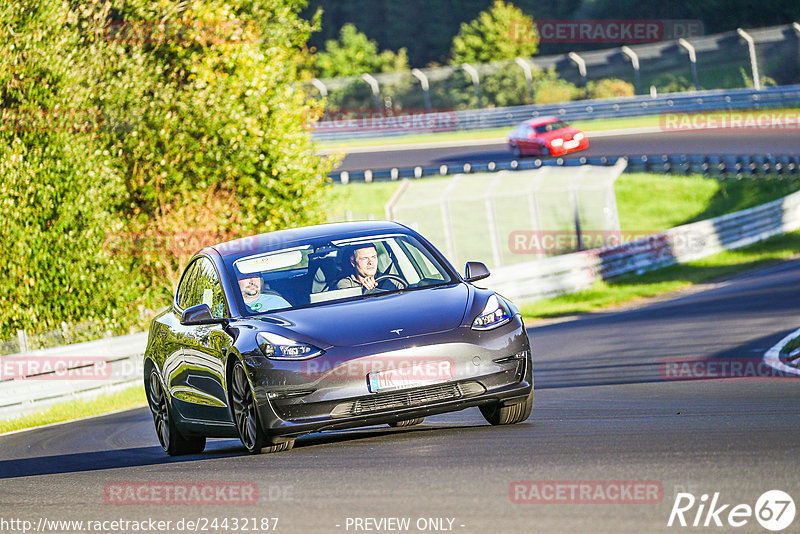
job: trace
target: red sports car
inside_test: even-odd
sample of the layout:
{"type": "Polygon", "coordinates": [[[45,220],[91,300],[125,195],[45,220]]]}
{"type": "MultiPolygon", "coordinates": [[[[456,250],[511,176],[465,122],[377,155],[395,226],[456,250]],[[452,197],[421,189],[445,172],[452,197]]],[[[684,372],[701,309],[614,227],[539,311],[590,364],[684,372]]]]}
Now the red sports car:
{"type": "Polygon", "coordinates": [[[559,156],[589,148],[589,144],[585,133],[571,126],[554,116],[528,120],[518,125],[509,133],[508,138],[509,145],[515,157],[521,157],[526,155],[559,156]]]}

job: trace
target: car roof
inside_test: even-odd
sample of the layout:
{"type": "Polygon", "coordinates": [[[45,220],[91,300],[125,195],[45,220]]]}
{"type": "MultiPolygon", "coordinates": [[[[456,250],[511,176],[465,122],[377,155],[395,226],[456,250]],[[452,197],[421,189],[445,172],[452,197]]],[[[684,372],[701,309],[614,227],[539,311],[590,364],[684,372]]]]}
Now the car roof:
{"type": "Polygon", "coordinates": [[[523,124],[531,126],[537,126],[562,120],[555,116],[545,116],[547,117],[542,117],[530,119],[524,122],[523,124]]]}
{"type": "Polygon", "coordinates": [[[227,262],[261,252],[272,250],[277,250],[299,245],[311,240],[330,237],[340,239],[361,237],[383,232],[412,233],[406,226],[392,221],[358,221],[326,224],[287,229],[246,237],[217,244],[205,248],[200,253],[207,253],[212,250],[217,253],[227,262]]]}

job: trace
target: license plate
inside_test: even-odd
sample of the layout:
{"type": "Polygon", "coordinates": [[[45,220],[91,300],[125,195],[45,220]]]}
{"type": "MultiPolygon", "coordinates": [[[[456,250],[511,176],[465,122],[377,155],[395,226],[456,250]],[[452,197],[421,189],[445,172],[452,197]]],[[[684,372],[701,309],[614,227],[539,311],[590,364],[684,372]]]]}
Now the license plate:
{"type": "Polygon", "coordinates": [[[571,141],[566,141],[564,144],[564,148],[567,149],[571,149],[577,147],[579,144],[579,142],[574,140],[569,140],[571,141]]]}
{"type": "Polygon", "coordinates": [[[450,380],[453,376],[452,362],[444,361],[428,362],[375,372],[370,372],[367,376],[368,388],[371,393],[377,392],[412,388],[450,380]]]}

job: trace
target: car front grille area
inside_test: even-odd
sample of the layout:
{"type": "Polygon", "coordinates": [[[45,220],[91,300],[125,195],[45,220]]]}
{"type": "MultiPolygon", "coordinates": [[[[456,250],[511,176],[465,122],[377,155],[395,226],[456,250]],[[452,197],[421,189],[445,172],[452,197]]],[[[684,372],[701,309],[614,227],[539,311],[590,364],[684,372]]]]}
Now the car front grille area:
{"type": "Polygon", "coordinates": [[[368,414],[392,409],[417,406],[440,401],[445,401],[472,397],[481,394],[487,390],[479,383],[474,381],[469,381],[451,384],[442,384],[404,391],[400,391],[377,394],[373,396],[339,404],[332,410],[330,416],[336,418],[368,414]]]}

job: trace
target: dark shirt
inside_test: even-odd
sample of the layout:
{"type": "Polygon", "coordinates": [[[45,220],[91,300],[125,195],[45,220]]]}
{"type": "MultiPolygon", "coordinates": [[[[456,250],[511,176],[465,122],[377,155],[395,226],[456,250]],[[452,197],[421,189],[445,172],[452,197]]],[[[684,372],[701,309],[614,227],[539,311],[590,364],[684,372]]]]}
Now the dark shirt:
{"type": "MultiPolygon", "coordinates": [[[[350,275],[339,280],[336,284],[336,289],[344,289],[358,287],[362,287],[362,292],[371,291],[364,288],[357,278],[355,274],[350,275]]],[[[380,281],[378,286],[374,289],[392,290],[399,289],[400,285],[395,281],[391,279],[385,279],[380,281]]]]}

